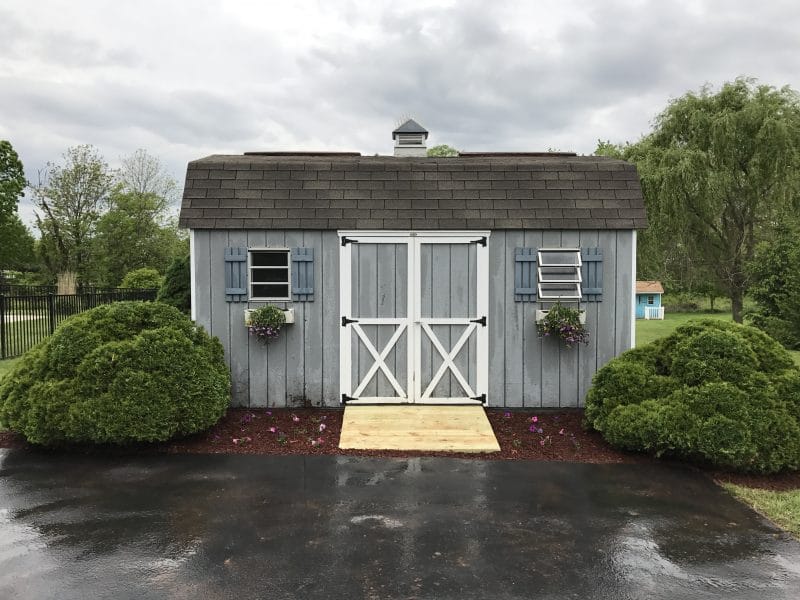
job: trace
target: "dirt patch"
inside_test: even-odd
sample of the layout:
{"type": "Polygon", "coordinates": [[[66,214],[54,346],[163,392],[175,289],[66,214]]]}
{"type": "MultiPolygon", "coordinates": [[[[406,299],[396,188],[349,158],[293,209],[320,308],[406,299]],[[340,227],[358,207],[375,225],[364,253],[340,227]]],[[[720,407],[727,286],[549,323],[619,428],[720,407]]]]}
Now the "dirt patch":
{"type": "Polygon", "coordinates": [[[730,483],[750,488],[754,488],[775,491],[784,491],[800,489],[800,472],[786,472],[773,475],[758,475],[734,473],[719,471],[712,471],[707,473],[710,476],[718,483],[730,483]]]}
{"type": "MultiPolygon", "coordinates": [[[[220,422],[206,432],[160,444],[134,444],[122,447],[70,446],[61,449],[87,453],[142,454],[157,453],[307,455],[340,455],[394,457],[429,455],[502,460],[529,460],[601,463],[620,463],[648,461],[648,457],[620,452],[607,445],[599,434],[582,429],[582,411],[516,411],[488,410],[487,414],[501,448],[500,453],[474,454],[447,452],[418,452],[371,450],[339,450],[338,443],[344,411],[331,409],[230,409],[220,422]]],[[[30,447],[20,436],[7,432],[0,434],[0,447],[30,447]]]]}
{"type": "MultiPolygon", "coordinates": [[[[367,450],[342,450],[338,448],[343,412],[337,409],[230,409],[220,422],[206,432],[165,443],[153,444],[134,444],[126,446],[83,446],[73,445],[48,451],[123,455],[146,454],[240,454],[263,455],[336,455],[386,457],[435,456],[496,460],[562,461],[592,463],[642,463],[659,461],[646,455],[622,452],[609,446],[598,433],[584,430],[582,426],[583,410],[506,411],[499,409],[488,409],[487,414],[501,448],[500,452],[488,454],[367,450]]],[[[800,489],[800,471],[768,476],[738,474],[697,467],[717,482],[729,482],[751,487],[776,490],[800,489]]],[[[8,432],[0,432],[0,448],[38,448],[26,443],[21,436],[8,432]]]]}

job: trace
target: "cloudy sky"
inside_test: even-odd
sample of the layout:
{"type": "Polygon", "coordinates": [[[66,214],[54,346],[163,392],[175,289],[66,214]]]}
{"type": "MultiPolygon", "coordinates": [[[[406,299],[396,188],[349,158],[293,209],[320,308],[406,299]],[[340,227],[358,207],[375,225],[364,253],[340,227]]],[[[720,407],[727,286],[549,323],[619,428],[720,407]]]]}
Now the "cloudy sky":
{"type": "MultiPolygon", "coordinates": [[[[214,153],[240,153],[247,150],[352,150],[367,154],[391,152],[391,130],[404,117],[413,116],[431,131],[431,144],[447,143],[463,150],[543,150],[549,148],[591,153],[598,139],[637,140],[668,100],[707,83],[717,85],[741,75],[757,77],[763,83],[800,89],[800,4],[795,0],[745,0],[461,1],[315,1],[211,0],[112,2],[96,0],[4,0],[0,6],[0,138],[13,142],[32,181],[47,161],[57,161],[68,146],[93,143],[113,166],[140,147],[161,158],[180,182],[188,160],[214,153]]],[[[33,209],[25,204],[20,211],[28,223],[33,209]]]]}

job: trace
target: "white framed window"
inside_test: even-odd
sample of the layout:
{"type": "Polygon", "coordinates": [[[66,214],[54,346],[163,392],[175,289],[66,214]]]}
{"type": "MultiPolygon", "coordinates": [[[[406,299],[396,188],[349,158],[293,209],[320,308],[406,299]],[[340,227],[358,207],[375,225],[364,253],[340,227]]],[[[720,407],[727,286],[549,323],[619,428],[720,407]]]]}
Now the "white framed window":
{"type": "Polygon", "coordinates": [[[276,300],[285,301],[291,299],[291,285],[290,250],[285,248],[271,248],[267,249],[251,248],[248,252],[249,288],[249,299],[254,300],[276,300]]]}
{"type": "Polygon", "coordinates": [[[647,298],[647,304],[650,305],[654,305],[654,297],[653,295],[649,295],[647,298]]]}
{"type": "Polygon", "coordinates": [[[582,262],[580,248],[540,248],[537,255],[538,295],[541,300],[580,300],[582,293],[581,286],[582,282],[581,271],[582,262]]]}

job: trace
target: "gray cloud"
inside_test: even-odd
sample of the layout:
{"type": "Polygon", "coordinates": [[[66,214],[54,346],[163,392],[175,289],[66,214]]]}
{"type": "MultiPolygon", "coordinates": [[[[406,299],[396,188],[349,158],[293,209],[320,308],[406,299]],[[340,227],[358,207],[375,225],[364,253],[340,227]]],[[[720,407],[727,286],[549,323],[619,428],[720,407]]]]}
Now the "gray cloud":
{"type": "Polygon", "coordinates": [[[336,149],[390,153],[390,131],[400,117],[413,115],[432,131],[432,143],[449,143],[466,150],[541,150],[550,147],[591,153],[597,139],[636,140],[669,99],[709,82],[717,85],[745,73],[766,83],[800,88],[800,5],[787,1],[644,2],[633,0],[550,2],[304,2],[265,5],[258,1],[229,4],[207,0],[189,5],[152,2],[109,5],[98,0],[71,4],[67,13],[60,2],[12,0],[0,12],[0,137],[10,139],[20,153],[30,176],[73,144],[92,143],[113,163],[141,146],[161,157],[181,182],[187,161],[210,153],[265,149],[336,149]]]}

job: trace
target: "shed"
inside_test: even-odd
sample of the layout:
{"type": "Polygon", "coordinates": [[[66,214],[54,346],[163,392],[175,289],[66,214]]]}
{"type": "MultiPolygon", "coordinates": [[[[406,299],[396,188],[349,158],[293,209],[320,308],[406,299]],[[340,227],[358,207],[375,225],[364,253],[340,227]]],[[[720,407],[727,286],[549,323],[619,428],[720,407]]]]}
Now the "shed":
{"type": "Polygon", "coordinates": [[[664,290],[661,282],[653,280],[648,280],[644,281],[636,281],[636,319],[647,319],[664,320],[664,308],[661,301],[664,290]]]}
{"type": "Polygon", "coordinates": [[[500,407],[580,407],[596,369],[633,345],[636,230],[647,225],[640,184],[635,166],[612,158],[555,153],[464,154],[449,158],[424,157],[426,131],[395,131],[396,156],[361,156],[355,153],[252,153],[212,156],[189,162],[179,224],[190,229],[192,317],[222,342],[231,369],[234,406],[340,405],[344,403],[469,403],[500,407]],[[538,338],[535,313],[559,300],[584,309],[590,344],[568,349],[555,340],[538,338]],[[293,310],[294,322],[285,326],[279,337],[264,346],[248,335],[243,311],[267,303],[293,310]],[[546,260],[559,265],[566,276],[549,277],[546,260]]]}

